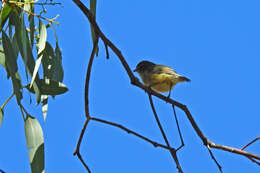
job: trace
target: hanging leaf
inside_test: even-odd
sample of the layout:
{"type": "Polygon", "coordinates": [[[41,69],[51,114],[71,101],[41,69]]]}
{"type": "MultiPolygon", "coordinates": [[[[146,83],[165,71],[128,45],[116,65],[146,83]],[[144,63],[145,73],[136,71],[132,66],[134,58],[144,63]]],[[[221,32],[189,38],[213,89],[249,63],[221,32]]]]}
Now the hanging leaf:
{"type": "Polygon", "coordinates": [[[31,167],[31,173],[43,173],[45,172],[44,167],[44,141],[43,132],[38,120],[31,116],[27,115],[24,128],[25,128],[25,133],[27,145],[27,147],[29,150],[29,156],[31,167]]]}
{"type": "Polygon", "coordinates": [[[42,23],[40,19],[39,22],[39,40],[37,45],[38,49],[38,59],[36,61],[34,69],[32,78],[31,82],[30,87],[32,87],[32,85],[35,79],[36,75],[38,72],[38,70],[40,66],[43,55],[42,52],[45,48],[47,36],[47,32],[45,24],[42,23]]]}
{"type": "MultiPolygon", "coordinates": [[[[61,51],[58,45],[58,42],[56,42],[56,44],[55,53],[51,45],[47,42],[45,48],[43,52],[43,56],[42,61],[43,69],[44,79],[50,79],[54,81],[61,82],[62,82],[64,74],[64,72],[62,66],[62,56],[61,51]]],[[[41,100],[42,104],[42,110],[44,118],[45,119],[46,119],[48,106],[48,97],[47,94],[44,98],[43,96],[41,100]]]]}
{"type": "MultiPolygon", "coordinates": [[[[30,34],[30,40],[31,46],[33,49],[34,41],[34,37],[35,29],[35,25],[34,16],[33,15],[29,15],[28,20],[29,20],[30,34]]],[[[34,7],[32,3],[31,6],[31,12],[34,13],[34,7]]]]}
{"type": "Polygon", "coordinates": [[[16,58],[17,61],[19,50],[19,49],[16,38],[14,35],[11,42],[12,42],[12,43],[14,54],[16,58]]]}
{"type": "MultiPolygon", "coordinates": [[[[96,18],[96,4],[97,0],[90,0],[90,11],[94,18],[95,20],[96,18]]],[[[90,23],[91,31],[91,32],[93,44],[93,46],[96,40],[96,37],[95,32],[91,24],[90,23]]],[[[96,52],[96,56],[98,56],[98,52],[99,50],[98,45],[95,51],[96,52]]]]}
{"type": "Polygon", "coordinates": [[[31,0],[24,0],[24,10],[27,11],[31,12],[31,0]]]}
{"type": "Polygon", "coordinates": [[[0,128],[1,126],[4,114],[3,108],[2,110],[0,107],[0,128]]]}
{"type": "Polygon", "coordinates": [[[52,46],[48,43],[50,42],[46,42],[45,51],[44,49],[42,62],[43,68],[43,72],[44,78],[52,79],[53,74],[55,71],[55,61],[54,63],[55,56],[52,46]]]}
{"type": "Polygon", "coordinates": [[[48,95],[41,95],[42,110],[44,119],[44,122],[46,120],[48,108],[48,95]]]}
{"type": "MultiPolygon", "coordinates": [[[[52,79],[52,76],[55,71],[54,64],[55,55],[52,47],[47,41],[46,44],[45,49],[43,53],[43,57],[42,61],[43,71],[44,79],[52,79]]],[[[46,120],[48,108],[48,95],[42,95],[41,97],[42,109],[44,120],[46,120]]]]}
{"type": "Polygon", "coordinates": [[[7,18],[12,9],[7,3],[4,3],[4,5],[2,7],[0,15],[0,31],[2,31],[3,25],[4,27],[6,20],[7,22],[7,18]]]}
{"type": "Polygon", "coordinates": [[[5,59],[7,67],[11,77],[13,86],[14,92],[16,96],[17,102],[20,103],[20,101],[22,98],[21,85],[21,81],[20,76],[18,72],[18,70],[16,58],[14,54],[14,50],[10,40],[7,35],[6,35],[4,31],[2,31],[3,46],[6,59],[5,59]]]}
{"type": "Polygon", "coordinates": [[[2,46],[0,46],[0,63],[5,69],[6,67],[5,60],[5,56],[4,51],[2,46]]]}
{"type": "MultiPolygon", "coordinates": [[[[51,95],[53,96],[62,94],[68,91],[68,88],[63,83],[48,79],[41,79],[40,82],[41,83],[40,86],[40,90],[43,95],[51,95]]],[[[24,87],[29,91],[33,93],[35,93],[35,92],[32,87],[31,89],[29,84],[24,87]]]]}
{"type": "MultiPolygon", "coordinates": [[[[15,15],[14,16],[16,22],[15,25],[15,35],[17,43],[26,68],[26,72],[29,72],[30,76],[32,77],[35,65],[35,63],[34,58],[32,53],[32,49],[30,45],[29,39],[26,31],[24,23],[23,14],[21,16],[21,21],[23,22],[20,22],[20,20],[19,16],[15,15]]],[[[35,92],[38,104],[40,101],[40,81],[39,76],[37,73],[33,84],[33,88],[35,92]]]]}
{"type": "Polygon", "coordinates": [[[55,55],[56,55],[54,61],[55,62],[54,65],[55,72],[53,73],[52,80],[58,81],[61,82],[63,81],[64,73],[62,65],[62,54],[60,49],[58,45],[58,42],[56,42],[55,55]]]}

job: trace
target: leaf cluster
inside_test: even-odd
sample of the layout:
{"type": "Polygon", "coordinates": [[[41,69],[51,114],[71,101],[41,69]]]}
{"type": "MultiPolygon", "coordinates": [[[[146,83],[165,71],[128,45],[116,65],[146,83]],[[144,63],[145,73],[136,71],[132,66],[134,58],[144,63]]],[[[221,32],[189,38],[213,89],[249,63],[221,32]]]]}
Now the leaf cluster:
{"type": "MultiPolygon", "coordinates": [[[[13,93],[0,108],[0,126],[4,116],[4,108],[13,95],[16,97],[17,104],[22,113],[24,121],[25,133],[31,164],[31,168],[32,172],[44,172],[44,143],[43,132],[41,126],[36,118],[29,114],[22,104],[23,92],[29,92],[35,95],[37,105],[42,102],[42,108],[44,121],[47,115],[48,101],[49,96],[55,97],[57,95],[65,93],[69,89],[61,82],[63,81],[64,73],[62,65],[62,53],[58,43],[58,38],[55,33],[54,26],[56,18],[50,19],[44,17],[43,15],[47,11],[43,7],[39,14],[35,14],[36,7],[36,2],[31,0],[15,0],[11,1],[3,0],[0,15],[0,30],[1,34],[0,43],[0,63],[6,72],[7,80],[11,79],[13,89],[13,93]],[[47,30],[52,28],[56,41],[53,48],[51,43],[47,41],[47,30]],[[24,64],[18,66],[18,61],[20,57],[23,63],[24,64]],[[17,67],[24,67],[24,73],[17,67]],[[43,70],[39,71],[40,67],[43,70]]],[[[44,7],[44,2],[40,5],[44,7]]]]}

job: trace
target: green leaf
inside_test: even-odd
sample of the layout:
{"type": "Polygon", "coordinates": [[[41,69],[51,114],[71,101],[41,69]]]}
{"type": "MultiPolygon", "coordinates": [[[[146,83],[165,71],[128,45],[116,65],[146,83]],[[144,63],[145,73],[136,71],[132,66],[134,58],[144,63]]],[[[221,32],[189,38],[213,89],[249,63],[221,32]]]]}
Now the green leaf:
{"type": "Polygon", "coordinates": [[[45,24],[41,22],[43,21],[39,20],[39,40],[37,44],[38,52],[38,56],[40,55],[45,48],[47,36],[47,32],[45,24]]]}
{"type": "Polygon", "coordinates": [[[17,102],[20,103],[20,101],[22,98],[21,85],[21,81],[20,76],[18,72],[18,70],[16,58],[15,56],[13,47],[10,40],[4,31],[2,31],[3,46],[5,55],[6,57],[6,62],[7,68],[11,76],[14,92],[16,96],[17,102]]]}
{"type": "MultiPolygon", "coordinates": [[[[15,15],[14,16],[16,22],[15,25],[15,35],[18,46],[22,57],[26,68],[26,72],[29,72],[30,76],[32,77],[35,65],[35,63],[34,58],[32,53],[32,49],[30,45],[29,39],[26,31],[25,28],[24,22],[23,15],[21,15],[21,21],[23,22],[20,22],[20,20],[19,16],[15,15]]],[[[37,103],[41,102],[40,101],[40,81],[38,73],[35,78],[35,82],[33,84],[33,88],[36,93],[37,103]]]]}
{"type": "Polygon", "coordinates": [[[51,45],[47,42],[46,41],[46,46],[44,51],[43,53],[43,57],[42,61],[44,77],[55,81],[62,82],[63,80],[64,73],[62,65],[62,54],[57,42],[56,44],[55,53],[51,45]]]}
{"type": "MultiPolygon", "coordinates": [[[[41,79],[40,81],[41,85],[40,86],[40,90],[43,96],[44,95],[51,95],[53,96],[62,94],[68,91],[68,88],[63,83],[48,79],[41,79]]],[[[29,84],[24,87],[27,88],[27,90],[33,93],[35,92],[32,87],[31,89],[29,84]]]]}
{"type": "Polygon", "coordinates": [[[2,46],[0,46],[0,63],[5,69],[6,67],[5,60],[5,56],[4,51],[2,46]]]}
{"type": "MultiPolygon", "coordinates": [[[[32,49],[33,47],[34,43],[34,39],[35,35],[34,37],[35,30],[35,26],[34,17],[33,15],[29,15],[29,20],[30,34],[30,41],[32,49]]],[[[31,5],[31,10],[33,14],[34,12],[34,7],[32,3],[31,5]]]]}
{"type": "MultiPolygon", "coordinates": [[[[95,20],[96,18],[96,6],[97,0],[90,0],[90,11],[94,18],[95,20]]],[[[96,37],[94,30],[91,24],[90,23],[91,31],[91,32],[93,44],[95,43],[96,37]]],[[[95,51],[96,51],[96,56],[98,56],[98,52],[99,50],[98,45],[95,51]]]]}
{"type": "Polygon", "coordinates": [[[2,122],[4,114],[4,112],[1,108],[0,111],[0,128],[2,123],[2,122]]]}
{"type": "Polygon", "coordinates": [[[45,172],[44,167],[44,141],[43,132],[38,120],[33,117],[28,115],[26,119],[24,129],[25,127],[25,133],[27,145],[27,147],[29,150],[29,156],[31,167],[31,173],[43,173],[45,172]]]}
{"type": "MultiPolygon", "coordinates": [[[[43,57],[42,61],[44,78],[46,79],[50,79],[58,82],[62,82],[63,78],[63,74],[64,74],[62,66],[62,56],[61,51],[59,47],[57,41],[56,44],[55,53],[51,45],[47,42],[46,43],[45,49],[43,53],[43,57]]],[[[42,110],[44,118],[44,120],[46,119],[48,106],[48,95],[44,95],[44,98],[42,95],[41,99],[42,105],[42,110]]]]}
{"type": "Polygon", "coordinates": [[[25,2],[24,6],[24,10],[31,12],[31,3],[30,5],[31,0],[24,0],[24,4],[25,2]]]}
{"type": "Polygon", "coordinates": [[[53,73],[52,79],[56,81],[62,82],[63,81],[64,73],[62,65],[62,54],[60,49],[58,45],[58,42],[56,42],[55,55],[56,55],[54,61],[55,62],[54,65],[55,73],[53,73]]]}
{"type": "Polygon", "coordinates": [[[6,3],[5,2],[1,10],[0,17],[0,30],[1,32],[4,25],[7,20],[7,18],[12,9],[7,3],[6,3]]]}
{"type": "Polygon", "coordinates": [[[32,87],[32,85],[35,79],[36,75],[38,72],[38,70],[40,66],[43,55],[42,52],[45,48],[47,36],[47,32],[45,24],[42,23],[40,19],[39,22],[39,41],[37,45],[38,49],[38,59],[36,61],[31,82],[30,87],[32,87]]]}
{"type": "Polygon", "coordinates": [[[43,68],[43,72],[44,78],[52,79],[52,76],[55,71],[54,65],[55,66],[54,62],[55,56],[54,51],[52,47],[49,43],[50,42],[46,42],[45,51],[44,49],[42,62],[43,68]]]}
{"type": "Polygon", "coordinates": [[[48,106],[48,95],[42,95],[41,98],[42,105],[42,109],[44,120],[45,121],[47,116],[48,106]]]}
{"type": "Polygon", "coordinates": [[[14,35],[11,42],[12,42],[12,43],[14,54],[16,58],[17,61],[19,50],[19,49],[16,38],[14,35]]]}

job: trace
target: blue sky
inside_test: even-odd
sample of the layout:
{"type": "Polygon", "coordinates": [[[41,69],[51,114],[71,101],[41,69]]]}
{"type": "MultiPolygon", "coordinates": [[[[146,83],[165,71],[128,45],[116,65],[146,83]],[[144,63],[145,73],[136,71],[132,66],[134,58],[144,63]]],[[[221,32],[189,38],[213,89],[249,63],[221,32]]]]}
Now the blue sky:
{"type": "MultiPolygon", "coordinates": [[[[161,1],[152,1],[127,0],[123,1],[98,1],[97,8],[97,21],[105,35],[119,48],[132,69],[142,60],[148,60],[173,67],[177,72],[191,79],[191,83],[183,83],[176,86],[172,93],[173,98],[187,106],[201,129],[207,137],[216,143],[239,148],[260,135],[259,117],[260,55],[260,21],[259,1],[224,0],[214,1],[201,0],[173,1],[169,0],[161,1]]],[[[84,84],[86,69],[92,45],[89,24],[82,12],[70,1],[63,1],[63,8],[55,7],[48,7],[49,17],[54,17],[58,12],[60,25],[56,29],[63,55],[63,62],[65,74],[64,83],[69,87],[69,92],[50,100],[47,119],[44,123],[40,106],[29,105],[29,94],[25,91],[23,102],[26,107],[40,122],[44,131],[46,159],[46,172],[86,172],[79,160],[73,154],[80,132],[85,120],[84,109],[84,84]]],[[[163,139],[152,113],[146,93],[140,89],[131,85],[128,77],[117,57],[110,51],[110,60],[106,59],[103,43],[99,41],[100,50],[99,55],[94,61],[90,88],[90,111],[92,116],[118,123],[147,137],[163,144],[163,139]]],[[[92,171],[96,173],[112,172],[116,173],[127,172],[177,172],[169,153],[163,149],[154,147],[150,144],[143,141],[116,128],[95,122],[90,122],[83,140],[81,150],[82,155],[92,171]]],[[[0,168],[9,173],[15,172],[26,173],[30,170],[22,117],[14,98],[5,107],[5,116],[0,131],[1,140],[0,147],[0,168]]],[[[184,172],[219,172],[201,141],[195,133],[185,115],[181,110],[176,110],[186,146],[178,152],[179,159],[184,172]]],[[[244,157],[226,152],[213,149],[213,153],[223,168],[223,172],[247,172],[254,173],[259,172],[259,167],[244,157]]],[[[162,124],[173,147],[181,145],[170,105],[164,102],[154,98],[155,104],[162,124]]],[[[7,81],[4,69],[0,68],[1,91],[0,104],[12,93],[11,80],[7,81]]],[[[259,142],[250,147],[246,150],[260,155],[259,142]]],[[[54,44],[53,34],[49,31],[48,40],[54,44]]],[[[89,1],[82,1],[88,5],[89,1]]]]}

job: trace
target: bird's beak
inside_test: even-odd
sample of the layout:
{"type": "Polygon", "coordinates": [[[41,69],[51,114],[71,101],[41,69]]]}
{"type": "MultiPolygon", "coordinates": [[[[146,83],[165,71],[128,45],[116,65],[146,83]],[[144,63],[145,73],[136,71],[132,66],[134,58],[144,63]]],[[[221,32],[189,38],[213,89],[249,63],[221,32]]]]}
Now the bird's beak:
{"type": "Polygon", "coordinates": [[[133,70],[133,72],[137,72],[137,68],[133,70]]]}

